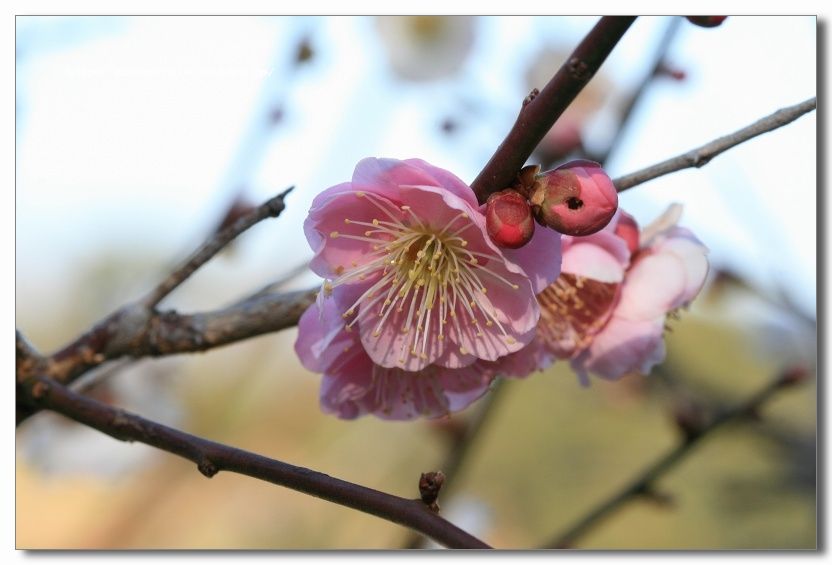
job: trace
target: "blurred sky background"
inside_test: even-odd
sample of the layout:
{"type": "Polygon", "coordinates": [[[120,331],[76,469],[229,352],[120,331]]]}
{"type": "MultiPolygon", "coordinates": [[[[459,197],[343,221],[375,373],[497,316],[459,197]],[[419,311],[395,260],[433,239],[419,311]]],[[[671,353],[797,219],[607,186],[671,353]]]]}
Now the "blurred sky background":
{"type": "MultiPolygon", "coordinates": [[[[315,194],[350,178],[355,163],[367,156],[423,159],[471,182],[511,126],[528,91],[527,72],[543,49],[570,51],[597,17],[480,17],[450,34],[456,39],[426,60],[460,61],[448,72],[415,80],[405,75],[426,61],[390,63],[408,49],[404,27],[386,36],[371,17],[17,17],[16,22],[16,326],[44,352],[56,349],[116,307],[143,294],[215,228],[234,200],[257,204],[289,186],[296,186],[281,217],[255,226],[166,300],[164,305],[187,311],[218,308],[287,275],[312,257],[300,227],[315,194]]],[[[728,269],[755,287],[757,299],[702,302],[710,317],[679,324],[669,365],[690,376],[703,367],[713,375],[704,390],[749,392],[762,371],[775,370],[786,345],[800,349],[794,357],[813,362],[816,312],[817,238],[816,117],[812,112],[792,124],[730,150],[701,169],[672,174],[625,192],[619,201],[643,226],[674,202],[685,204],[682,221],[710,248],[713,273],[728,269]],[[758,342],[736,353],[737,335],[716,331],[728,325],[758,342]],[[787,307],[791,315],[768,315],[771,303],[787,307]],[[720,375],[738,371],[744,375],[728,385],[720,375]]],[[[58,469],[118,478],[143,457],[140,446],[124,446],[87,430],[55,438],[55,422],[40,416],[18,433],[18,545],[33,547],[396,547],[400,530],[349,510],[290,509],[302,495],[241,485],[254,498],[237,500],[225,519],[190,534],[175,530],[159,510],[142,526],[147,483],[183,486],[175,507],[198,509],[211,495],[182,461],[148,471],[143,483],[58,483],[47,477],[58,469]],[[250,505],[266,496],[298,520],[297,524],[250,505]],[[256,531],[232,532],[248,511],[260,516],[256,531]],[[97,524],[95,516],[118,506],[123,512],[109,524],[97,524]],[[69,457],[83,434],[88,457],[69,457]],[[313,523],[323,523],[331,538],[315,537],[313,523]],[[286,538],[263,525],[276,518],[286,538]],[[48,527],[38,527],[49,508],[48,527]]],[[[301,369],[291,349],[294,330],[201,356],[167,359],[133,365],[104,397],[128,399],[119,404],[185,429],[276,456],[395,493],[405,487],[380,469],[367,470],[348,458],[351,448],[369,449],[373,460],[423,472],[440,451],[436,446],[401,454],[396,447],[433,433],[425,423],[389,424],[366,418],[354,424],[317,413],[317,379],[301,369]],[[257,403],[280,392],[285,412],[257,403]],[[246,373],[245,387],[233,380],[246,373]]],[[[614,177],[664,160],[816,95],[816,22],[814,17],[731,17],[719,28],[705,29],[682,22],[667,58],[685,79],[656,78],[640,101],[606,169],[614,177]]],[[[691,491],[695,512],[672,521],[637,513],[628,528],[607,530],[590,547],[810,547],[813,543],[814,477],[799,473],[814,465],[814,391],[783,407],[792,466],[775,477],[798,490],[761,508],[733,502],[749,514],[731,514],[731,498],[691,491]],[[731,521],[750,519],[733,532],[712,517],[724,515],[731,521]],[[754,531],[756,515],[771,517],[771,523],[754,531]],[[650,524],[652,539],[631,524],[650,524]],[[781,516],[793,517],[777,537],[781,516]]],[[[587,451],[582,465],[564,470],[568,493],[551,503],[575,511],[555,519],[565,524],[598,495],[591,480],[601,480],[604,462],[634,471],[641,468],[666,415],[655,403],[633,404],[608,383],[595,395],[562,378],[555,385],[518,383],[514,426],[533,425],[531,414],[560,414],[563,426],[587,433],[563,449],[603,445],[606,456],[587,451]],[[606,430],[623,429],[636,448],[620,454],[606,430]],[[591,414],[607,401],[618,407],[596,420],[591,414]],[[558,407],[532,404],[555,393],[558,407]]],[[[642,79],[669,21],[666,17],[639,17],[593,81],[599,102],[582,127],[586,150],[601,153],[615,133],[618,108],[642,79]]],[[[518,501],[543,505],[543,499],[518,477],[515,491],[462,498],[461,513],[491,523],[470,526],[504,547],[528,546],[551,531],[523,520],[551,518],[543,508],[502,507],[518,501]]],[[[773,473],[772,451],[752,452],[753,440],[712,452],[712,460],[773,473]]],[[[702,488],[722,471],[695,468],[673,484],[680,488],[702,488]]],[[[513,444],[508,426],[480,458],[506,459],[494,446],[513,444]]],[[[471,485],[494,483],[488,467],[478,467],[471,485]]],[[[508,458],[535,467],[540,462],[525,451],[508,458]]],[[[306,288],[317,281],[307,272],[288,284],[306,288]]],[[[659,444],[673,437],[659,430],[659,444]]]]}

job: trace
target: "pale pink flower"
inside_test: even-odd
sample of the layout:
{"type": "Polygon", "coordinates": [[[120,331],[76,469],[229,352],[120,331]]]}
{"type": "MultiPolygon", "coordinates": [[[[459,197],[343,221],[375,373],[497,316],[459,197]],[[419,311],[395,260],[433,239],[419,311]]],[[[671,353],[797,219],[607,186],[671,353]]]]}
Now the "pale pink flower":
{"type": "MultiPolygon", "coordinates": [[[[675,226],[682,207],[675,205],[642,232],[636,249],[633,234],[635,221],[622,211],[604,231],[585,237],[564,237],[561,277],[537,296],[542,308],[538,337],[554,357],[569,360],[582,382],[587,383],[589,372],[608,379],[617,379],[631,372],[646,374],[665,357],[664,334],[667,314],[688,305],[702,288],[708,270],[707,249],[689,230],[675,226]]],[[[549,359],[541,359],[538,364],[542,367],[549,359]]]]}
{"type": "Polygon", "coordinates": [[[310,268],[325,279],[318,306],[320,311],[333,290],[343,286],[353,302],[343,305],[340,314],[346,322],[346,331],[356,331],[368,356],[379,367],[417,372],[431,365],[452,368],[466,367],[478,360],[493,361],[520,349],[532,340],[540,311],[534,296],[557,277],[560,261],[559,233],[539,229],[528,245],[516,250],[500,250],[490,241],[485,228],[485,219],[471,188],[450,173],[419,160],[364,159],[357,165],[351,182],[331,187],[316,197],[303,228],[315,254],[310,268]]]}
{"type": "Polygon", "coordinates": [[[409,16],[379,16],[376,20],[376,26],[392,70],[401,78],[414,81],[432,81],[450,76],[462,66],[471,50],[475,36],[475,17],[469,16],[407,15],[409,16]]]}

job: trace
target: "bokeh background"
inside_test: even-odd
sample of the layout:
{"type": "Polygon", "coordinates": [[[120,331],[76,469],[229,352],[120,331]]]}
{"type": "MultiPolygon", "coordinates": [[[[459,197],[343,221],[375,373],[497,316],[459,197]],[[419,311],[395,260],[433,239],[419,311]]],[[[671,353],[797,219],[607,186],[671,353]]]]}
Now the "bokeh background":
{"type": "MultiPolygon", "coordinates": [[[[303,267],[311,256],[300,227],[311,200],[320,190],[349,178],[355,163],[365,156],[419,157],[471,181],[508,131],[524,96],[554,72],[596,17],[443,17],[17,17],[16,29],[16,325],[42,352],[55,350],[119,305],[142,294],[228,216],[295,184],[283,216],[253,228],[173,294],[164,305],[186,311],[218,308],[273,282],[300,289],[317,282],[303,267]]],[[[712,271],[706,289],[691,309],[670,324],[667,361],[652,375],[582,388],[562,364],[524,380],[505,383],[462,470],[440,501],[447,517],[499,548],[530,548],[545,542],[623,485],[679,439],[673,412],[690,401],[723,408],[744,399],[785,367],[799,362],[814,371],[816,354],[816,119],[813,115],[736,148],[700,169],[667,176],[622,194],[621,204],[644,225],[674,201],[685,204],[683,221],[711,249],[712,271]]],[[[409,537],[401,527],[279,487],[222,472],[207,482],[191,464],[144,446],[123,444],[52,415],[40,413],[18,429],[16,449],[16,539],[18,548],[397,548],[409,537]]],[[[638,19],[564,121],[541,146],[534,162],[556,163],[571,155],[605,157],[613,177],[680,153],[816,94],[816,19],[807,17],[733,17],[714,30],[677,23],[662,74],[652,78],[622,130],[621,111],[647,74],[672,21],[667,16],[638,19]]],[[[319,412],[318,376],[303,370],[292,351],[294,329],[202,354],[115,364],[87,389],[97,397],[194,433],[399,495],[416,497],[418,474],[441,466],[454,428],[472,416],[479,404],[447,421],[390,423],[371,418],[345,422],[319,412]]],[[[671,503],[632,502],[578,542],[584,548],[814,548],[816,543],[816,390],[814,382],[766,404],[758,420],[735,425],[711,437],[659,484],[671,503]]]]}

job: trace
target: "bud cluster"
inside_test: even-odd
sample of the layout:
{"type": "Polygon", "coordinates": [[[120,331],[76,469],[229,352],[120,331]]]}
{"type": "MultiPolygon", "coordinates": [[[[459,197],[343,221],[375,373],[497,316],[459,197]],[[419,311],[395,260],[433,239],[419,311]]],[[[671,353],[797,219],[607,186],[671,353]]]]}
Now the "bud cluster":
{"type": "Polygon", "coordinates": [[[617,191],[610,178],[598,163],[585,160],[573,160],[550,171],[541,173],[539,166],[527,166],[520,171],[513,186],[491,195],[486,203],[486,225],[489,236],[499,247],[520,248],[530,240],[534,232],[534,220],[565,235],[586,236],[598,232],[608,224],[618,209],[617,191]]]}

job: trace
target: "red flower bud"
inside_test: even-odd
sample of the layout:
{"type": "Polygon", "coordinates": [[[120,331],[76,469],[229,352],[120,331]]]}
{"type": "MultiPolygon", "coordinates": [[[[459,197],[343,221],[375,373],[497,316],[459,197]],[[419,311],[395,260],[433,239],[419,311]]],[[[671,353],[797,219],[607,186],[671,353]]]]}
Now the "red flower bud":
{"type": "Polygon", "coordinates": [[[534,221],[529,204],[520,193],[512,189],[507,189],[490,195],[486,203],[486,229],[493,242],[501,247],[512,248],[519,248],[529,242],[534,232],[534,221]]]}
{"type": "Polygon", "coordinates": [[[585,160],[573,160],[555,169],[541,174],[531,192],[530,200],[536,217],[539,222],[565,235],[584,236],[598,232],[606,226],[615,214],[618,204],[617,192],[611,180],[598,163],[585,160]]]}
{"type": "Polygon", "coordinates": [[[726,20],[728,16],[686,16],[687,20],[698,26],[708,28],[716,27],[722,24],[726,20]]]}
{"type": "Polygon", "coordinates": [[[621,210],[619,216],[614,232],[616,235],[625,241],[631,254],[635,253],[640,248],[640,233],[638,225],[635,219],[629,214],[621,210]]]}

